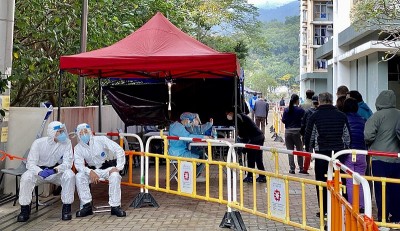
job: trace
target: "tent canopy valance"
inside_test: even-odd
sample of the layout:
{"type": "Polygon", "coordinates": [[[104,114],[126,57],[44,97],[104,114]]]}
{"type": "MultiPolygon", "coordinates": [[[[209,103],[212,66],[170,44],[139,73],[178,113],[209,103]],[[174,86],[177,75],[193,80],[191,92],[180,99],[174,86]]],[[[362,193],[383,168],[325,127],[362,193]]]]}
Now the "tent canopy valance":
{"type": "Polygon", "coordinates": [[[186,34],[176,27],[166,18],[159,12],[140,28],[125,38],[108,47],[83,53],[73,55],[61,56],[60,61],[60,69],[71,73],[89,77],[145,78],[203,78],[236,77],[240,71],[240,67],[235,53],[229,53],[219,52],[205,45],[186,34]]]}

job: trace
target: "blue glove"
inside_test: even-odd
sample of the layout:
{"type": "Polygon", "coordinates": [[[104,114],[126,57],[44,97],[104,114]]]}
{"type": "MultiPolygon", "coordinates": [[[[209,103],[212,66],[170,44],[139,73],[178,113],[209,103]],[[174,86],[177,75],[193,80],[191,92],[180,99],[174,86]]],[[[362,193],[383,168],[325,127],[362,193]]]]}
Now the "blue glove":
{"type": "Polygon", "coordinates": [[[40,172],[39,173],[38,175],[42,177],[44,179],[54,174],[55,174],[55,170],[54,169],[50,169],[46,168],[40,172]]]}

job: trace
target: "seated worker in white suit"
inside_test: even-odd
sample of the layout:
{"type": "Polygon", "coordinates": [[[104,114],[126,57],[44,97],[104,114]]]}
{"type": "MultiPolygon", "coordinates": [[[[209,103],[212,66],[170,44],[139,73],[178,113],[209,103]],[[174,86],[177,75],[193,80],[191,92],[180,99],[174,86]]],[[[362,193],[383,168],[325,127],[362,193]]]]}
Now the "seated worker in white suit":
{"type": "Polygon", "coordinates": [[[47,137],[43,137],[35,140],[32,144],[26,162],[27,171],[21,175],[20,188],[19,203],[21,206],[21,212],[17,218],[17,222],[24,222],[28,220],[30,216],[30,206],[32,199],[32,192],[35,186],[44,183],[51,183],[62,186],[61,199],[63,204],[62,211],[62,220],[71,220],[71,205],[74,201],[75,185],[75,173],[71,170],[73,162],[73,157],[71,141],[68,138],[68,134],[64,124],[57,121],[52,121],[47,128],[47,137]]]}
{"type": "Polygon", "coordinates": [[[78,171],[76,175],[76,185],[82,208],[76,212],[76,217],[84,217],[93,214],[92,202],[92,198],[89,185],[91,183],[97,184],[101,178],[109,181],[109,204],[111,207],[111,215],[115,215],[118,217],[126,217],[126,212],[121,209],[121,178],[119,171],[123,170],[125,163],[125,152],[117,143],[104,136],[93,136],[92,132],[89,125],[85,123],[77,125],[76,133],[79,140],[78,144],[74,148],[74,160],[75,166],[78,171]]]}

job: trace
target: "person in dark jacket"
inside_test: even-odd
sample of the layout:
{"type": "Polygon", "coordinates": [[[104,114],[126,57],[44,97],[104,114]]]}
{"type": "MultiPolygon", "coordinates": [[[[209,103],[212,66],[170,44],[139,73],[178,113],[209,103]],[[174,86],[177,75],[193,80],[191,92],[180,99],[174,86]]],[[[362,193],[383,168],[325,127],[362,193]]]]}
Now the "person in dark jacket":
{"type": "MultiPolygon", "coordinates": [[[[350,134],[348,121],[346,115],[333,106],[333,95],[327,92],[319,93],[319,105],[315,113],[312,114],[309,119],[306,127],[304,139],[305,142],[306,150],[315,150],[316,153],[331,156],[332,152],[336,152],[350,147],[350,134]]],[[[327,178],[325,177],[328,167],[328,162],[324,160],[315,159],[315,180],[326,182],[327,178]]],[[[327,211],[327,191],[325,187],[323,190],[323,207],[324,215],[327,211]]],[[[316,186],[318,198],[320,197],[319,192],[319,187],[316,186]]],[[[319,216],[318,212],[316,216],[319,216]]]]}
{"type": "MultiPolygon", "coordinates": [[[[295,146],[297,151],[303,151],[303,145],[300,132],[301,126],[301,121],[304,115],[305,111],[300,107],[298,107],[299,103],[299,97],[297,94],[293,94],[290,99],[289,106],[285,108],[282,116],[282,121],[285,125],[285,142],[287,150],[294,150],[295,146]]],[[[288,155],[290,168],[289,173],[291,174],[295,174],[295,168],[296,168],[293,155],[288,155]]],[[[303,156],[297,156],[298,165],[300,169],[299,173],[304,174],[303,167],[303,156]]]]}
{"type": "MultiPolygon", "coordinates": [[[[362,150],[366,150],[366,147],[363,134],[365,126],[365,120],[357,113],[358,109],[358,103],[356,99],[352,98],[347,98],[344,102],[343,108],[343,112],[346,114],[350,128],[350,132],[351,142],[350,148],[355,149],[362,150]]],[[[357,155],[353,162],[353,155],[346,155],[344,159],[344,164],[352,170],[360,174],[364,176],[367,165],[366,160],[366,155],[357,155]]],[[[353,184],[352,180],[346,180],[346,189],[348,197],[348,201],[352,204],[353,192],[353,184]]],[[[359,198],[359,206],[362,212],[364,208],[364,200],[362,187],[360,187],[359,198]]]]}
{"type": "MultiPolygon", "coordinates": [[[[358,114],[366,121],[371,117],[373,113],[369,107],[363,100],[361,93],[355,90],[352,90],[347,93],[347,97],[350,97],[356,99],[358,103],[358,109],[357,114],[358,114]]],[[[366,156],[367,167],[366,170],[365,175],[370,176],[372,175],[371,168],[371,156],[366,156]]],[[[372,189],[372,184],[370,184],[370,185],[372,189]]]]}
{"type": "MultiPolygon", "coordinates": [[[[252,119],[243,113],[241,111],[238,107],[237,109],[238,111],[237,118],[237,135],[241,143],[253,144],[256,145],[263,146],[265,138],[263,133],[256,125],[252,119]]],[[[264,171],[265,169],[263,163],[263,151],[261,150],[248,149],[244,149],[247,154],[248,161],[248,168],[254,168],[257,163],[257,169],[264,171]]],[[[226,115],[228,120],[233,122],[235,108],[230,108],[226,110],[226,115]]],[[[242,181],[250,183],[253,182],[253,176],[251,172],[247,172],[247,177],[242,181]]],[[[266,178],[264,175],[260,175],[256,180],[258,182],[262,182],[262,183],[266,182],[266,178]]]]}
{"type": "MultiPolygon", "coordinates": [[[[302,135],[303,139],[303,145],[304,143],[304,138],[306,126],[308,122],[309,118],[316,110],[319,104],[318,100],[318,96],[313,96],[312,99],[312,103],[313,103],[312,107],[306,110],[301,122],[301,126],[300,133],[302,135]]],[[[310,166],[311,161],[311,157],[305,157],[304,159],[303,170],[304,174],[307,174],[308,176],[308,170],[310,166]]],[[[313,150],[307,150],[307,149],[304,151],[310,152],[313,150]]]]}
{"type": "Polygon", "coordinates": [[[264,99],[260,98],[258,98],[258,99],[255,103],[254,107],[255,121],[256,125],[261,129],[261,131],[265,132],[265,128],[267,123],[267,119],[269,110],[269,105],[264,99]]]}
{"type": "Polygon", "coordinates": [[[285,102],[284,97],[282,97],[279,104],[280,104],[281,107],[284,107],[285,106],[285,102]]]}
{"type": "Polygon", "coordinates": [[[362,96],[359,91],[354,90],[350,90],[347,96],[353,98],[357,100],[358,104],[358,109],[357,114],[359,114],[365,121],[369,119],[369,117],[371,117],[373,113],[371,109],[369,107],[363,100],[362,96]]]}

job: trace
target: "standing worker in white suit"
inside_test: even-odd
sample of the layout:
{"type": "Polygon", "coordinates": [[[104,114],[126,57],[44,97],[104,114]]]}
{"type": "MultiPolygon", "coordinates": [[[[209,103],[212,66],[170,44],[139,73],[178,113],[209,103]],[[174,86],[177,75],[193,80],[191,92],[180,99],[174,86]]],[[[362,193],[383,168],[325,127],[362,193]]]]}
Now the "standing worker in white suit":
{"type": "Polygon", "coordinates": [[[125,152],[117,143],[104,136],[93,136],[89,124],[83,123],[78,125],[76,131],[79,141],[79,142],[74,148],[74,160],[75,166],[78,171],[76,175],[76,185],[78,194],[83,207],[76,213],[76,217],[84,217],[93,214],[92,202],[92,198],[89,186],[90,183],[97,184],[101,178],[109,181],[109,204],[111,207],[111,215],[115,215],[118,217],[126,217],[126,212],[121,209],[121,178],[119,171],[123,170],[125,163],[125,152]]]}
{"type": "Polygon", "coordinates": [[[63,204],[62,211],[62,220],[71,220],[71,205],[74,201],[75,183],[75,174],[71,169],[73,161],[73,157],[71,141],[68,138],[68,134],[64,124],[55,120],[49,124],[47,130],[47,137],[43,137],[35,140],[31,146],[26,165],[27,171],[21,175],[19,202],[21,206],[21,212],[17,218],[17,222],[24,222],[28,220],[30,215],[30,206],[32,199],[32,192],[35,186],[44,183],[51,183],[62,186],[61,199],[63,204]]]}

